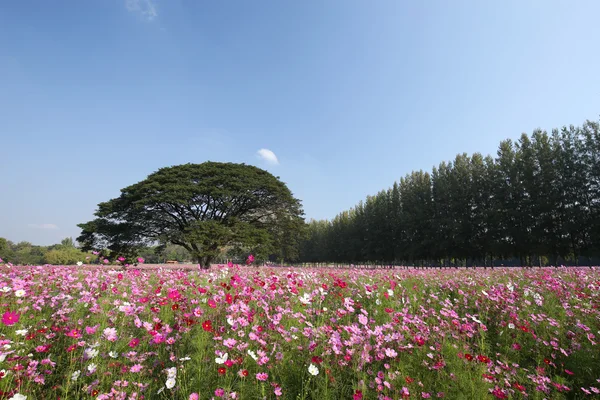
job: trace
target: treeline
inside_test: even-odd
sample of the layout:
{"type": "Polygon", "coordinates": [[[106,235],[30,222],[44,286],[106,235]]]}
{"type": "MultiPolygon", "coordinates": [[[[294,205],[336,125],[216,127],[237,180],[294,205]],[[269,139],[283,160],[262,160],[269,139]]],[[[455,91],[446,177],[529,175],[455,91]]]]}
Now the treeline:
{"type": "MultiPolygon", "coordinates": [[[[65,238],[58,244],[47,246],[34,245],[25,241],[16,243],[1,237],[0,239],[0,262],[9,262],[16,265],[42,265],[46,264],[61,265],[73,265],[79,262],[87,264],[99,263],[100,261],[98,256],[90,252],[85,252],[81,250],[71,238],[65,238]]],[[[134,258],[139,256],[144,258],[146,263],[162,263],[169,261],[189,262],[192,258],[188,251],[180,246],[174,245],[170,245],[162,247],[155,246],[138,249],[134,258]]],[[[110,254],[110,252],[105,250],[100,254],[103,258],[107,258],[113,263],[119,254],[110,254]]]]}
{"type": "Polygon", "coordinates": [[[498,265],[499,260],[516,260],[514,264],[529,265],[592,262],[600,256],[600,136],[598,123],[588,121],[580,127],[565,127],[550,134],[537,129],[531,136],[523,134],[517,142],[506,140],[500,143],[496,157],[489,156],[460,154],[451,162],[442,162],[430,172],[419,171],[408,174],[390,188],[366,199],[355,207],[338,215],[334,219],[308,222],[308,238],[301,243],[301,262],[410,264],[419,265],[498,265]]]}

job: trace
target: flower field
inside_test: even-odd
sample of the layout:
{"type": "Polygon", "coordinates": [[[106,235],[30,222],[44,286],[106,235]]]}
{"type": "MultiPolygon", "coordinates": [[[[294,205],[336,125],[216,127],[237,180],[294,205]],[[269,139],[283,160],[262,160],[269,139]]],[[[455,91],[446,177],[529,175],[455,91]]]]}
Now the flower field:
{"type": "Polygon", "coordinates": [[[11,399],[355,399],[445,398],[450,399],[564,399],[600,397],[600,268],[384,270],[353,270],[233,267],[223,266],[205,270],[142,266],[119,269],[110,266],[40,267],[2,267],[0,275],[0,398],[11,399]]]}

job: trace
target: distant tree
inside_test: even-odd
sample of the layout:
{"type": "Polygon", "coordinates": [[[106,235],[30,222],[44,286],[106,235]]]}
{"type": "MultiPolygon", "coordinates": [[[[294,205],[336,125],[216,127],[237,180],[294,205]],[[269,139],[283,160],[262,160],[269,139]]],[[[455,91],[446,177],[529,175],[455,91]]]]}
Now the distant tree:
{"type": "Polygon", "coordinates": [[[223,247],[237,245],[248,246],[266,257],[274,252],[277,245],[301,226],[303,212],[299,201],[292,194],[285,184],[268,172],[252,166],[230,163],[206,162],[202,164],[188,164],[159,169],[144,180],[121,190],[120,197],[99,204],[96,219],[79,225],[83,232],[77,240],[86,249],[106,247],[116,252],[120,252],[158,243],[179,245],[186,249],[202,267],[208,268],[213,260],[221,253],[223,247]]]}
{"type": "Polygon", "coordinates": [[[61,246],[64,248],[73,248],[75,247],[75,243],[71,237],[67,237],[69,238],[64,238],[61,242],[60,246],[61,246]]]}
{"type": "Polygon", "coordinates": [[[8,260],[11,254],[11,250],[7,239],[3,238],[0,238],[0,257],[4,260],[8,260]]]}
{"type": "Polygon", "coordinates": [[[61,247],[48,251],[44,256],[46,264],[61,265],[72,265],[78,262],[85,262],[86,254],[80,250],[74,247],[61,247]]]}

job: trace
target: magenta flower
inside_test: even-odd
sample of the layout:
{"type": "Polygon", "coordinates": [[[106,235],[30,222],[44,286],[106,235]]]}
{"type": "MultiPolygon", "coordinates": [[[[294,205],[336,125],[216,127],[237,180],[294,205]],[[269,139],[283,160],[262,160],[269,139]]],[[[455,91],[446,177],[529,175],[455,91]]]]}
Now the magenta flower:
{"type": "Polygon", "coordinates": [[[21,315],[15,312],[8,311],[3,314],[2,321],[4,324],[8,326],[16,324],[19,320],[20,316],[21,315]]]}
{"type": "Polygon", "coordinates": [[[144,263],[145,261],[145,259],[141,257],[138,257],[137,259],[138,263],[144,263]]]}

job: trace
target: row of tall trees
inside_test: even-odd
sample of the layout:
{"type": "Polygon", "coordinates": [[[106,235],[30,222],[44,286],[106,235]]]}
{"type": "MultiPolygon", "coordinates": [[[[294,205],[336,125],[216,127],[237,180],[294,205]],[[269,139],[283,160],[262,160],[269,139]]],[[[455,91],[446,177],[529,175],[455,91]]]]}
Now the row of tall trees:
{"type": "Polygon", "coordinates": [[[455,265],[490,264],[496,260],[516,259],[521,265],[544,263],[576,262],[582,257],[596,257],[600,255],[600,131],[598,123],[588,121],[580,127],[566,127],[550,132],[535,130],[532,135],[522,134],[518,141],[505,140],[500,143],[496,156],[458,154],[452,162],[442,162],[430,172],[415,171],[402,178],[389,189],[369,197],[355,207],[338,215],[332,220],[311,221],[308,225],[308,236],[301,246],[301,262],[368,263],[426,263],[430,265],[455,265]]]}

